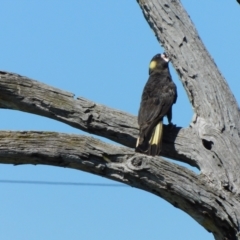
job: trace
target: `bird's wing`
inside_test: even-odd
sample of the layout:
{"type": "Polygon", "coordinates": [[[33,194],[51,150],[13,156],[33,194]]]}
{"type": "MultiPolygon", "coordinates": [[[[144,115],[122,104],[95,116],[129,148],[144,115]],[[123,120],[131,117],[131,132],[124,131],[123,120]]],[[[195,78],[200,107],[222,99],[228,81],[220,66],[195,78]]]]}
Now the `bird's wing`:
{"type": "Polygon", "coordinates": [[[174,83],[172,82],[168,85],[164,80],[161,84],[157,78],[157,81],[148,82],[145,87],[143,92],[142,99],[139,111],[138,118],[138,122],[140,126],[143,125],[154,125],[153,127],[165,116],[173,104],[176,97],[176,87],[174,83]]]}

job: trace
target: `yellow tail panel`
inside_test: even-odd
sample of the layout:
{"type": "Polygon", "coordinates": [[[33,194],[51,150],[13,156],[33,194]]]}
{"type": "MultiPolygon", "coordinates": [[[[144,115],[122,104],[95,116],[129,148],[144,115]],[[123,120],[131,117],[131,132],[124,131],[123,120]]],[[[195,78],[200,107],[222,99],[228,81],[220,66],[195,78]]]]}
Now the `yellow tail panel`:
{"type": "Polygon", "coordinates": [[[162,141],[163,129],[163,125],[162,121],[158,123],[154,130],[151,138],[149,142],[149,155],[159,155],[161,150],[162,141]]]}

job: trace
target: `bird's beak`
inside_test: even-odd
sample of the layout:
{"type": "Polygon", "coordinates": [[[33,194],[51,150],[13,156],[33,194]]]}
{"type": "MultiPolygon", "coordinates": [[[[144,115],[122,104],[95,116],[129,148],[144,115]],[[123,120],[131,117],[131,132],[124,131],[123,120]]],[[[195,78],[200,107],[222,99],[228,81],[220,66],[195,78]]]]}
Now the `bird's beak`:
{"type": "Polygon", "coordinates": [[[162,59],[163,59],[167,62],[171,61],[170,60],[170,59],[166,53],[164,53],[161,55],[162,59]]]}

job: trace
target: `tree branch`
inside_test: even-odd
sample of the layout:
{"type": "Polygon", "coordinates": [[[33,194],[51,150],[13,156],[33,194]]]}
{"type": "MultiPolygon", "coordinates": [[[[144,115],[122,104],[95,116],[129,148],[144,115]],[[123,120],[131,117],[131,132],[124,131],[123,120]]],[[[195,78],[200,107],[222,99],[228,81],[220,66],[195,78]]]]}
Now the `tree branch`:
{"type": "Polygon", "coordinates": [[[237,136],[240,136],[240,116],[237,103],[228,86],[225,80],[219,71],[216,65],[203,44],[189,16],[182,6],[179,0],[171,1],[173,0],[137,0],[148,23],[155,33],[157,38],[171,57],[171,61],[179,76],[188,94],[189,99],[197,116],[203,119],[214,127],[221,131],[227,131],[237,136]]]}
{"type": "MultiPolygon", "coordinates": [[[[49,86],[19,75],[5,72],[0,72],[0,108],[4,108],[18,110],[43,116],[63,122],[69,125],[87,132],[102,136],[129,147],[134,148],[136,143],[136,139],[138,135],[138,126],[135,116],[113,109],[107,107],[82,98],[74,99],[72,94],[49,86]]],[[[199,145],[199,141],[195,133],[190,129],[182,129],[178,127],[170,129],[165,126],[164,131],[164,138],[162,155],[174,159],[184,162],[199,168],[201,165],[198,159],[191,158],[191,152],[199,145]]]]}
{"type": "MultiPolygon", "coordinates": [[[[147,21],[155,33],[159,41],[164,47],[170,56],[173,64],[188,94],[189,99],[195,111],[195,117],[191,125],[193,130],[199,138],[205,148],[209,150],[207,158],[201,160],[201,170],[209,176],[211,175],[217,181],[213,184],[218,184],[220,188],[223,186],[234,192],[239,192],[240,187],[239,170],[240,170],[238,156],[240,155],[240,151],[238,146],[240,134],[240,112],[237,103],[228,86],[225,80],[219,71],[216,65],[203,44],[192,22],[187,13],[182,6],[179,0],[172,1],[170,0],[137,0],[147,21]]],[[[200,144],[198,141],[198,150],[201,151],[200,144]]]]}
{"type": "Polygon", "coordinates": [[[13,109],[44,116],[67,124],[71,126],[97,135],[102,136],[127,146],[135,147],[136,137],[138,133],[138,127],[135,116],[118,111],[93,102],[80,97],[74,100],[74,94],[55,88],[20,75],[1,71],[0,74],[0,108],[13,109]]]}
{"type": "Polygon", "coordinates": [[[175,164],[165,161],[158,157],[150,157],[140,154],[135,154],[132,149],[124,147],[114,146],[104,143],[99,140],[89,137],[77,135],[62,134],[50,132],[0,132],[0,163],[11,164],[40,164],[71,168],[93,173],[150,192],[165,199],[176,207],[181,209],[190,215],[203,226],[217,236],[222,238],[222,233],[217,229],[223,227],[223,221],[225,229],[229,230],[228,235],[233,234],[230,226],[237,224],[237,219],[229,219],[229,211],[231,211],[231,205],[223,200],[229,196],[210,188],[204,178],[193,173],[193,172],[175,164]],[[216,221],[215,214],[219,217],[222,221],[216,221]]]}
{"type": "MultiPolygon", "coordinates": [[[[72,94],[49,86],[19,75],[5,72],[0,72],[0,107],[5,108],[18,110],[40,115],[54,119],[65,123],[76,128],[105,137],[129,147],[135,147],[136,138],[138,134],[138,128],[135,116],[113,109],[103,106],[82,98],[74,99],[72,94]]],[[[221,135],[216,133],[213,137],[208,136],[211,129],[205,122],[198,121],[198,127],[184,129],[177,127],[169,129],[166,125],[164,129],[163,148],[161,155],[167,157],[181,161],[189,164],[200,169],[203,174],[207,176],[212,176],[212,184],[217,185],[219,189],[223,185],[230,189],[236,189],[232,183],[231,179],[237,179],[236,176],[240,170],[237,164],[237,159],[228,154],[225,158],[232,158],[225,163],[228,165],[235,159],[235,166],[232,172],[227,175],[224,168],[218,166],[225,165],[216,152],[209,154],[209,149],[204,146],[196,129],[200,129],[201,137],[210,141],[217,142],[216,139],[222,139],[221,135]]],[[[223,150],[225,146],[225,142],[221,140],[220,143],[223,150]]],[[[236,148],[233,153],[240,151],[236,148]]],[[[232,147],[230,142],[227,148],[232,147]]]]}

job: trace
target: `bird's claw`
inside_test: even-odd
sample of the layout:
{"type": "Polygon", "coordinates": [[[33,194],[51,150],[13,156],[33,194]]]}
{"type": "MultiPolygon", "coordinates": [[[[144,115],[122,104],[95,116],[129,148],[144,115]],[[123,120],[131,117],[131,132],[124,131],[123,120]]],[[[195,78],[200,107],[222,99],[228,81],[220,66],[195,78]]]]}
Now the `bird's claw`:
{"type": "Polygon", "coordinates": [[[170,123],[169,122],[168,127],[171,131],[174,127],[176,127],[176,124],[170,123]]]}

